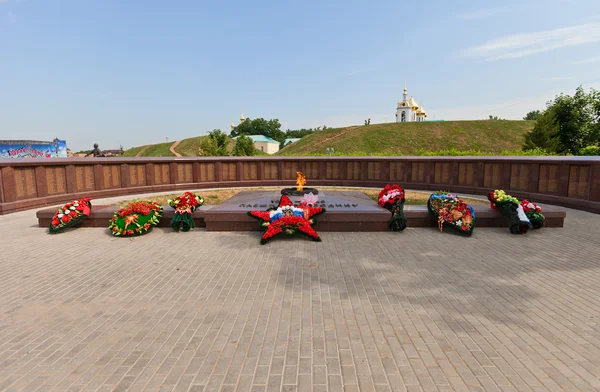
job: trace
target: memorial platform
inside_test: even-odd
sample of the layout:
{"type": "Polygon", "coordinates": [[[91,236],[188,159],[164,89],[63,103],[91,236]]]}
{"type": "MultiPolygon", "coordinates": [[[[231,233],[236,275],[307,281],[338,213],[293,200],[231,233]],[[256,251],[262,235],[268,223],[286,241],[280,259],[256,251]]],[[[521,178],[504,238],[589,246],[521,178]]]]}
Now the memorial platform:
{"type": "MultiPolygon", "coordinates": [[[[355,191],[319,191],[319,206],[324,207],[327,212],[317,217],[318,222],[315,228],[322,232],[369,232],[388,231],[388,223],[392,214],[387,210],[378,206],[374,201],[361,192],[355,191]]],[[[208,205],[202,206],[194,212],[194,220],[197,227],[205,227],[207,231],[260,231],[258,221],[246,214],[252,210],[266,210],[277,205],[281,196],[279,191],[243,191],[216,206],[208,205]]],[[[508,227],[508,220],[487,205],[474,205],[477,227],[508,227]]],[[[405,205],[405,212],[409,227],[437,227],[437,221],[429,214],[425,205],[405,205]]],[[[119,208],[115,205],[110,206],[100,205],[92,207],[92,215],[82,223],[83,227],[108,227],[108,222],[119,208]]],[[[564,208],[546,205],[541,205],[546,220],[545,227],[563,227],[567,212],[564,208]]],[[[47,228],[56,210],[55,207],[38,211],[37,215],[39,227],[47,228]]],[[[175,211],[170,206],[165,206],[163,217],[157,227],[168,227],[175,211]]],[[[300,203],[301,197],[293,196],[289,198],[296,204],[300,203]]]]}

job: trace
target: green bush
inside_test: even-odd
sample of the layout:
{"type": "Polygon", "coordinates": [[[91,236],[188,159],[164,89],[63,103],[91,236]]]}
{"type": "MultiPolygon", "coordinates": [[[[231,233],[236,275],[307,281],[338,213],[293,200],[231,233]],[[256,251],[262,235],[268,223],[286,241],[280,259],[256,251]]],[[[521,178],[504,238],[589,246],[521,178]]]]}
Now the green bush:
{"type": "Polygon", "coordinates": [[[579,155],[586,156],[600,156],[600,146],[588,146],[579,150],[579,155]]]}
{"type": "Polygon", "coordinates": [[[433,151],[427,151],[419,150],[416,155],[425,156],[547,156],[558,155],[556,154],[550,153],[543,149],[539,148],[533,148],[535,149],[523,150],[504,150],[497,154],[478,150],[461,150],[453,149],[433,151]]]}
{"type": "MultiPolygon", "coordinates": [[[[550,153],[543,149],[539,148],[533,148],[535,149],[523,150],[504,150],[498,153],[478,150],[464,150],[452,149],[432,151],[427,151],[420,149],[414,154],[391,153],[387,152],[380,152],[367,154],[366,152],[354,152],[346,154],[337,152],[333,152],[332,156],[407,156],[411,155],[420,156],[547,156],[570,155],[568,154],[562,154],[550,153]]],[[[329,156],[329,154],[323,153],[307,154],[300,154],[297,156],[329,156]]]]}

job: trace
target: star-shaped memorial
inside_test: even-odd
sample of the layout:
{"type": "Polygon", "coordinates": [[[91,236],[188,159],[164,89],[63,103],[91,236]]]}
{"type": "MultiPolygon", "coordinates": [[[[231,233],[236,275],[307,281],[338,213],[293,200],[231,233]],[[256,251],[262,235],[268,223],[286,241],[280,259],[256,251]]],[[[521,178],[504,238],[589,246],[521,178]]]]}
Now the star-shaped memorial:
{"type": "Polygon", "coordinates": [[[264,211],[252,211],[248,212],[249,215],[261,220],[260,225],[264,232],[261,238],[261,244],[265,244],[273,237],[282,233],[286,235],[292,236],[299,232],[303,233],[315,241],[321,241],[321,239],[312,226],[316,224],[316,219],[312,218],[317,215],[326,211],[321,207],[313,207],[303,201],[299,206],[294,206],[288,196],[282,195],[277,208],[264,211]]]}

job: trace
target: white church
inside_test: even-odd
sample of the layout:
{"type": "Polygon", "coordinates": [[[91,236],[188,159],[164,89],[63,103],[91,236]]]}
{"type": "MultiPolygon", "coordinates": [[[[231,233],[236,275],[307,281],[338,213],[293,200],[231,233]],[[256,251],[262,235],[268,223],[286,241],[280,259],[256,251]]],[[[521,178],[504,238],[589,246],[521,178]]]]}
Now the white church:
{"type": "Polygon", "coordinates": [[[422,106],[418,105],[412,96],[408,99],[406,84],[405,85],[403,95],[403,101],[398,102],[396,114],[396,122],[421,122],[426,120],[427,115],[422,106]]]}

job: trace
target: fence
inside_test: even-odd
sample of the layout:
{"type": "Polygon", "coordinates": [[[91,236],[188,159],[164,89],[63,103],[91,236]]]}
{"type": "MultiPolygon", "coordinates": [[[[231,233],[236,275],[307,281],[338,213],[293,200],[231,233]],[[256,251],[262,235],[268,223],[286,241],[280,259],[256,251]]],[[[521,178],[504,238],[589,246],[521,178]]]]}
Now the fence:
{"type": "Polygon", "coordinates": [[[226,187],[269,186],[294,186],[297,171],[303,172],[307,179],[307,186],[344,186],[381,187],[388,183],[397,183],[408,189],[438,190],[485,195],[489,190],[502,189],[516,197],[600,213],[600,157],[266,157],[118,158],[48,159],[0,159],[0,215],[31,208],[56,204],[84,196],[95,198],[154,192],[226,187]]]}

